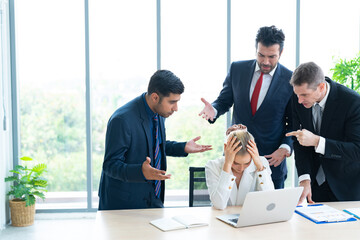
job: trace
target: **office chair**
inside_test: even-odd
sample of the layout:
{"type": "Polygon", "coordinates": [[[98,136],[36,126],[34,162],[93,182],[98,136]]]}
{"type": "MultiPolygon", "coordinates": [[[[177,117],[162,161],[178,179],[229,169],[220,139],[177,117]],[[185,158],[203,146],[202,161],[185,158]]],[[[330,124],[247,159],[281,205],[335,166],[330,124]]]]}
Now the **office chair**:
{"type": "Polygon", "coordinates": [[[203,167],[189,167],[189,175],[190,173],[189,180],[189,207],[210,206],[210,200],[209,195],[206,184],[205,172],[205,168],[203,167]]]}

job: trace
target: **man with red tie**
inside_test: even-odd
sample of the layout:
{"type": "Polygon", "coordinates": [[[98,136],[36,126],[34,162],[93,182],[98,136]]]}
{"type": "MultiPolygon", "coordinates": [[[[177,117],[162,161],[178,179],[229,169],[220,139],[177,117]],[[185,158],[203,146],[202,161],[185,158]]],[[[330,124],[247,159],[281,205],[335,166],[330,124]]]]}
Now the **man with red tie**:
{"type": "Polygon", "coordinates": [[[289,82],[292,75],[292,72],[278,62],[283,50],[285,37],[283,32],[274,26],[269,27],[261,27],[258,31],[256,38],[256,59],[252,60],[233,62],[226,78],[223,84],[223,88],[216,100],[211,104],[203,98],[201,99],[205,106],[199,115],[212,123],[219,117],[226,112],[233,106],[233,113],[232,124],[244,124],[253,135],[257,143],[259,154],[267,158],[271,167],[272,173],[272,179],[276,189],[283,188],[287,175],[286,161],[283,161],[292,153],[292,141],[290,137],[286,137],[285,133],[291,130],[290,124],[291,108],[289,101],[292,94],[292,88],[289,82]]]}

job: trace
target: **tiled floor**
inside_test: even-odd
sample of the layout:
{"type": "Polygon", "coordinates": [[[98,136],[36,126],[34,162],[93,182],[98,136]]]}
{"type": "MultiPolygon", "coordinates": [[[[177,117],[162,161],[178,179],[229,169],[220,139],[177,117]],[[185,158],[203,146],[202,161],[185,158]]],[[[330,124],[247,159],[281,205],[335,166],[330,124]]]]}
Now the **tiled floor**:
{"type": "Polygon", "coordinates": [[[96,213],[42,213],[40,214],[36,214],[35,221],[34,225],[27,227],[19,227],[7,226],[4,230],[0,231],[0,240],[55,240],[59,239],[63,240],[68,239],[77,239],[75,240],[91,239],[93,231],[95,224],[95,219],[96,213]]]}

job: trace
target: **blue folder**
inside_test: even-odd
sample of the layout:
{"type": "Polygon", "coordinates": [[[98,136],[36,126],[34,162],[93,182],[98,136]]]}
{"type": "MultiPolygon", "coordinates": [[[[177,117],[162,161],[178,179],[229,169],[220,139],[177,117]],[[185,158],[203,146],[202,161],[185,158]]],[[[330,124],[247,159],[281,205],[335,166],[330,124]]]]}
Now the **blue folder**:
{"type": "MultiPolygon", "coordinates": [[[[296,209],[295,212],[300,215],[309,220],[317,224],[331,223],[342,222],[346,222],[357,221],[356,218],[352,217],[350,217],[346,220],[336,221],[318,221],[301,212],[296,209]]],[[[324,206],[323,205],[325,204],[315,204],[311,205],[308,205],[308,207],[324,206]]],[[[301,208],[304,206],[297,206],[297,208],[301,208]]]]}

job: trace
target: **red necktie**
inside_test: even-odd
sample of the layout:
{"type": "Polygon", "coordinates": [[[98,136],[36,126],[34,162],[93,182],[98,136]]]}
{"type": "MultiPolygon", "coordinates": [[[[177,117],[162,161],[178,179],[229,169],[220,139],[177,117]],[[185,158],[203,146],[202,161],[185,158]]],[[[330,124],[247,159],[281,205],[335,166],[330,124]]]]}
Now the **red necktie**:
{"type": "Polygon", "coordinates": [[[260,91],[262,84],[263,76],[263,72],[261,72],[260,76],[255,86],[252,97],[251,98],[251,103],[252,115],[254,116],[256,112],[257,108],[257,105],[260,91]]]}

